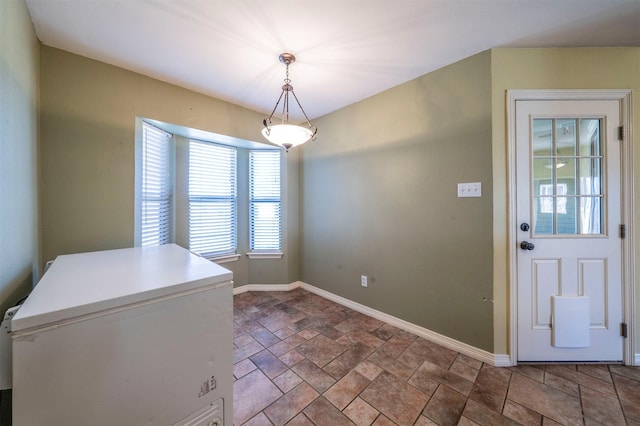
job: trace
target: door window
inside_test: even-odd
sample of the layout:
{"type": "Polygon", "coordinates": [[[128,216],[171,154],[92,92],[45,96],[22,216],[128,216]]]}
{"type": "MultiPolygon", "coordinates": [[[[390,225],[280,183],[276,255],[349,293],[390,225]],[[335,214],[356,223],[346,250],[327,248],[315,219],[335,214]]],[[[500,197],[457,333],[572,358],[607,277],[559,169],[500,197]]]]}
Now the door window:
{"type": "Polygon", "coordinates": [[[604,235],[604,187],[602,179],[603,154],[601,134],[602,118],[532,118],[532,178],[532,205],[533,230],[536,237],[567,235],[604,235]]]}

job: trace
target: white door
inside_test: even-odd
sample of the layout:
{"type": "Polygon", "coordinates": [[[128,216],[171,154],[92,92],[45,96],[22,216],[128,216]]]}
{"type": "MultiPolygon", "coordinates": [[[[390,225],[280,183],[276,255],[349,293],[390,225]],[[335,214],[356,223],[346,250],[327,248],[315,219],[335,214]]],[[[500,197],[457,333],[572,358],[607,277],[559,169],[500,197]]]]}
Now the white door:
{"type": "Polygon", "coordinates": [[[568,101],[524,100],[516,102],[516,149],[517,287],[517,345],[518,361],[623,361],[623,339],[621,335],[622,311],[622,241],[620,237],[621,211],[621,148],[617,133],[620,122],[620,101],[568,101]]]}

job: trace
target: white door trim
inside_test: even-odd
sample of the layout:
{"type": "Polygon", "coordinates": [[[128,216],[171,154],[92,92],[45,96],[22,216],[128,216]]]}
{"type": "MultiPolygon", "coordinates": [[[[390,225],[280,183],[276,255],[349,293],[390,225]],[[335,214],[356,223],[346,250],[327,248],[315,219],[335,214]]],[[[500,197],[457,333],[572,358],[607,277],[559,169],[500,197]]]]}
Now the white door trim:
{"type": "Polygon", "coordinates": [[[613,100],[620,101],[621,109],[621,124],[625,131],[624,140],[621,150],[621,186],[622,216],[627,228],[626,238],[622,242],[622,259],[623,265],[622,278],[623,320],[627,324],[628,336],[624,341],[623,360],[626,365],[635,365],[634,323],[635,317],[634,249],[633,188],[633,163],[632,94],[631,90],[507,90],[507,122],[508,198],[509,210],[508,221],[510,316],[509,322],[510,332],[510,355],[513,366],[517,364],[517,313],[517,267],[516,174],[516,144],[515,113],[516,101],[545,100],[613,100]]]}

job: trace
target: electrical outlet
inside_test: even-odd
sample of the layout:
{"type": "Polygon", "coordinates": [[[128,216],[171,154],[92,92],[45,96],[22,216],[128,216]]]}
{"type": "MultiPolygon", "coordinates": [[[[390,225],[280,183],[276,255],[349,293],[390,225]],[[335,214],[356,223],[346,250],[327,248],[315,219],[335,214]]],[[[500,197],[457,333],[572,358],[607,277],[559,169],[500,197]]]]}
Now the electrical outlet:
{"type": "Polygon", "coordinates": [[[361,277],[361,286],[366,287],[368,286],[368,280],[367,276],[363,275],[361,277]]]}

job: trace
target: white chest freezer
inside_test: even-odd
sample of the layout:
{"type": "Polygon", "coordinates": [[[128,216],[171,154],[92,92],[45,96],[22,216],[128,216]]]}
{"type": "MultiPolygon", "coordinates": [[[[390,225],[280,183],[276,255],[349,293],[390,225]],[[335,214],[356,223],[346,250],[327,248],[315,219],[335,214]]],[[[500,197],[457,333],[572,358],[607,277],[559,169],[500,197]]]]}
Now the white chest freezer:
{"type": "Polygon", "coordinates": [[[13,373],[13,425],[232,425],[232,272],[175,245],[166,245],[59,256],[12,319],[13,373]]]}

